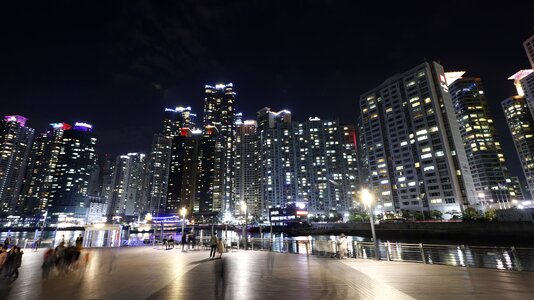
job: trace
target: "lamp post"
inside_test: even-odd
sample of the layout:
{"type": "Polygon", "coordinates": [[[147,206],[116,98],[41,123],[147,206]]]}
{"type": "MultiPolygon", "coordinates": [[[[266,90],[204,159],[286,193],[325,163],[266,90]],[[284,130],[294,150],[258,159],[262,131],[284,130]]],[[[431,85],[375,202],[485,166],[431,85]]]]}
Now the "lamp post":
{"type": "Polygon", "coordinates": [[[180,211],[182,216],[182,232],[181,230],[182,239],[183,241],[183,237],[185,232],[185,218],[187,210],[185,207],[182,207],[180,211]]]}
{"type": "Polygon", "coordinates": [[[372,233],[372,237],[374,245],[375,251],[375,260],[379,260],[379,253],[378,242],[376,238],[376,235],[374,225],[374,214],[373,210],[372,205],[373,198],[368,189],[363,189],[362,192],[362,202],[366,205],[368,205],[369,209],[370,222],[372,233]]]}
{"type": "Polygon", "coordinates": [[[243,243],[244,249],[247,250],[248,249],[247,244],[247,230],[248,216],[248,212],[247,205],[245,201],[242,201],[241,204],[243,211],[244,209],[245,214],[245,218],[244,225],[242,229],[242,233],[243,243]]]}

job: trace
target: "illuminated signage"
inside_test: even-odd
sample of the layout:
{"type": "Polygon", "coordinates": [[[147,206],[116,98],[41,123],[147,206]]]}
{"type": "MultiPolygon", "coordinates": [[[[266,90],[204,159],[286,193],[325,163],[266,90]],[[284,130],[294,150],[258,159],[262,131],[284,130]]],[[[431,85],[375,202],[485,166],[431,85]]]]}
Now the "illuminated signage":
{"type": "Polygon", "coordinates": [[[28,119],[22,116],[18,115],[9,115],[4,117],[4,119],[8,122],[15,122],[19,124],[20,126],[25,127],[25,124],[28,119]]]}
{"type": "Polygon", "coordinates": [[[48,125],[50,125],[55,129],[60,129],[67,130],[71,129],[71,125],[70,125],[66,123],[51,123],[48,125]]]}
{"type": "Polygon", "coordinates": [[[81,122],[76,122],[75,125],[77,127],[83,127],[87,128],[92,129],[92,125],[87,123],[81,122]]]}

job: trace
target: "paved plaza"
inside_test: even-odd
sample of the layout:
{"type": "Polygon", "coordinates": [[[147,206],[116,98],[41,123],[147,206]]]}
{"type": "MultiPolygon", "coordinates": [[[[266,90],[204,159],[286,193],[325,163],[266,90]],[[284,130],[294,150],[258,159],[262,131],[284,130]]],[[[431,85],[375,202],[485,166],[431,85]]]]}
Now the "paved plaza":
{"type": "Polygon", "coordinates": [[[199,250],[182,252],[178,249],[170,250],[139,247],[131,248],[86,250],[90,257],[88,265],[64,274],[55,274],[45,281],[41,279],[41,267],[43,251],[37,252],[25,251],[19,279],[15,280],[0,279],[0,299],[204,299],[426,299],[534,299],[534,273],[480,269],[406,263],[349,259],[341,260],[302,255],[241,250],[225,253],[221,259],[209,259],[209,251],[199,250]]]}

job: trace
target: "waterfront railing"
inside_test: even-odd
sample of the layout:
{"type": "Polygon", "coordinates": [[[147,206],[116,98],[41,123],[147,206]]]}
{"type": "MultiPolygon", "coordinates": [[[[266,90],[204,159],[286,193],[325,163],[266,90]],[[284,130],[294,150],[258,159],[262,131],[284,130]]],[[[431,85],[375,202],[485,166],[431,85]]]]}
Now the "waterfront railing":
{"type": "MultiPolygon", "coordinates": [[[[378,250],[372,242],[349,241],[347,257],[361,259],[376,259],[380,260],[456,266],[468,268],[487,268],[517,271],[534,271],[534,248],[518,247],[477,246],[445,244],[401,243],[387,241],[378,243],[378,250]]],[[[246,244],[249,250],[269,251],[310,255],[337,258],[339,246],[334,239],[320,239],[312,238],[306,239],[284,238],[250,238],[246,244]]],[[[159,239],[135,239],[116,241],[110,239],[101,241],[100,245],[105,247],[114,246],[130,247],[147,246],[164,247],[159,239]]],[[[243,249],[245,245],[241,239],[234,237],[225,240],[227,252],[243,249]]],[[[33,239],[17,240],[14,244],[27,248],[33,247],[33,239]]],[[[209,237],[197,238],[199,248],[209,249],[209,237]]],[[[40,248],[52,247],[52,240],[42,240],[40,248]]],[[[180,241],[175,241],[175,246],[180,245],[180,241]]]]}
{"type": "MultiPolygon", "coordinates": [[[[360,259],[376,259],[380,260],[456,266],[470,268],[486,268],[519,271],[534,271],[534,248],[520,248],[512,246],[508,247],[456,245],[412,243],[396,243],[387,241],[378,243],[378,249],[375,249],[374,242],[365,242],[351,241],[348,246],[348,257],[360,259]]],[[[249,243],[249,250],[265,250],[286,253],[293,253],[338,258],[339,245],[334,240],[318,240],[312,239],[306,240],[284,239],[268,239],[252,238],[249,243]]]]}

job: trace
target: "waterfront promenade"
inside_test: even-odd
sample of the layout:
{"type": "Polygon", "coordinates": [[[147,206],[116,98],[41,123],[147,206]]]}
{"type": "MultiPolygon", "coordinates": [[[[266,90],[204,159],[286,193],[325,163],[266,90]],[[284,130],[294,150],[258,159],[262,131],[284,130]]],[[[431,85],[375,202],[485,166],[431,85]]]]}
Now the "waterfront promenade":
{"type": "Polygon", "coordinates": [[[222,259],[208,259],[209,251],[202,250],[183,252],[177,249],[171,250],[156,249],[149,247],[91,249],[86,251],[91,255],[87,267],[62,275],[53,276],[44,282],[41,278],[41,267],[43,249],[36,253],[26,249],[19,277],[16,281],[0,279],[0,299],[278,299],[480,299],[534,299],[534,273],[432,265],[352,259],[341,260],[294,254],[253,251],[237,251],[225,253],[222,259]]]}

